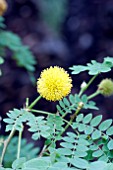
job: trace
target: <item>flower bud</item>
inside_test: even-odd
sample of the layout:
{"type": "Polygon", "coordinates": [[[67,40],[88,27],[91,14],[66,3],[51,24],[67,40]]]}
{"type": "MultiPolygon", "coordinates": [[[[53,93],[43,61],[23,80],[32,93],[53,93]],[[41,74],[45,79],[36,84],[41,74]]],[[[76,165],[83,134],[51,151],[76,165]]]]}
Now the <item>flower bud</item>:
{"type": "Polygon", "coordinates": [[[78,108],[76,109],[81,110],[84,105],[84,103],[83,102],[79,102],[78,104],[78,108]]]}
{"type": "Polygon", "coordinates": [[[113,95],[113,81],[111,79],[105,78],[107,79],[102,80],[98,86],[98,90],[101,91],[99,92],[105,96],[109,96],[113,95]]]}
{"type": "Polygon", "coordinates": [[[5,12],[7,9],[7,4],[5,0],[0,0],[0,16],[2,16],[5,12]]]}
{"type": "Polygon", "coordinates": [[[87,85],[88,84],[84,81],[83,81],[80,87],[81,87],[81,89],[85,88],[87,85]]]}

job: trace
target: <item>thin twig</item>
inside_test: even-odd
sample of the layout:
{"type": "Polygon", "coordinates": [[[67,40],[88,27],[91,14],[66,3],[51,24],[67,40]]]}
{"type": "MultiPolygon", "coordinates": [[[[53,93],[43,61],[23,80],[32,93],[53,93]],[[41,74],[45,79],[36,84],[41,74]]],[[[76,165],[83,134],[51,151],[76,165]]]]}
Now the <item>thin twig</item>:
{"type": "Polygon", "coordinates": [[[41,96],[38,96],[30,105],[28,108],[28,109],[32,109],[33,107],[34,106],[35,106],[37,102],[41,99],[41,96]]]}
{"type": "Polygon", "coordinates": [[[7,148],[9,143],[15,132],[15,128],[13,128],[10,133],[10,134],[6,140],[4,141],[4,145],[2,153],[0,162],[0,166],[2,166],[3,161],[5,154],[7,148]]]}
{"type": "Polygon", "coordinates": [[[43,147],[41,153],[40,151],[39,157],[42,157],[44,152],[45,152],[47,145],[43,145],[45,146],[43,147]]]}
{"type": "Polygon", "coordinates": [[[95,79],[98,75],[99,74],[97,74],[93,76],[88,83],[84,89],[83,87],[79,93],[79,98],[84,92],[84,91],[88,90],[87,89],[95,79]]]}
{"type": "Polygon", "coordinates": [[[17,151],[17,159],[21,158],[20,157],[21,144],[22,135],[23,129],[23,128],[22,126],[22,130],[19,131],[18,146],[17,151]]]}

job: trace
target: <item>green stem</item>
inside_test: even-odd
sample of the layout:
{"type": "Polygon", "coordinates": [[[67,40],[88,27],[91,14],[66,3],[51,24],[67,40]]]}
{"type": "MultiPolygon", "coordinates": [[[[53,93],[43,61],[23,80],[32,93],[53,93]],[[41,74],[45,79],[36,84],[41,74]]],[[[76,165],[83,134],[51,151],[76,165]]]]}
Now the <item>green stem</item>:
{"type": "Polygon", "coordinates": [[[47,145],[43,145],[45,146],[42,148],[41,154],[40,152],[39,157],[42,157],[44,152],[45,152],[45,151],[47,147],[47,145]]]}
{"type": "Polygon", "coordinates": [[[14,134],[15,130],[15,128],[13,128],[10,133],[8,137],[4,142],[4,145],[2,153],[0,162],[0,166],[2,166],[3,161],[6,151],[7,148],[10,141],[14,134]]]}
{"type": "Polygon", "coordinates": [[[85,90],[87,90],[87,89],[95,79],[98,75],[99,74],[97,74],[93,76],[88,83],[85,88],[82,88],[79,93],[79,97],[82,95],[85,90]]]}
{"type": "Polygon", "coordinates": [[[30,105],[28,108],[28,109],[32,109],[41,98],[41,96],[38,96],[30,105]]]}
{"type": "Polygon", "coordinates": [[[26,98],[26,105],[25,103],[27,109],[29,106],[29,98],[26,98]]]}
{"type": "MultiPolygon", "coordinates": [[[[71,117],[70,121],[67,124],[65,127],[64,130],[61,135],[67,130],[67,128],[71,125],[74,119],[78,113],[79,113],[83,106],[81,106],[80,107],[78,106],[78,108],[76,111],[71,117]]],[[[87,89],[91,84],[97,76],[98,74],[93,76],[88,83],[85,88],[83,88],[80,90],[80,92],[79,92],[79,98],[85,90],[87,90],[87,89]]],[[[97,95],[101,93],[99,91],[96,92],[95,94],[92,94],[91,96],[88,97],[88,99],[91,99],[92,97],[95,97],[97,95]],[[98,92],[98,93],[97,92],[98,92]]],[[[62,117],[66,116],[66,114],[63,116],[62,117]]]]}
{"type": "Polygon", "coordinates": [[[52,113],[40,110],[31,109],[30,111],[32,112],[45,114],[48,115],[54,115],[54,113],[52,113]]]}
{"type": "Polygon", "coordinates": [[[21,158],[20,157],[21,144],[22,135],[23,129],[19,131],[18,146],[17,151],[17,159],[21,158]]]}
{"type": "Polygon", "coordinates": [[[88,100],[89,100],[95,97],[100,94],[100,91],[98,89],[97,91],[89,96],[88,95],[88,100]]]}
{"type": "MultiPolygon", "coordinates": [[[[45,114],[46,115],[50,115],[54,116],[55,114],[56,113],[52,113],[40,110],[31,109],[30,111],[32,112],[45,114]]],[[[63,121],[66,123],[68,123],[68,121],[63,118],[63,121]]]]}
{"type": "Polygon", "coordinates": [[[73,121],[78,113],[79,113],[83,106],[82,104],[80,107],[79,105],[75,113],[72,115],[70,120],[65,127],[61,134],[62,135],[68,128],[68,127],[72,125],[73,121]]]}
{"type": "Polygon", "coordinates": [[[61,134],[62,135],[68,128],[68,127],[72,125],[73,120],[72,117],[65,127],[61,134]]]}
{"type": "MultiPolygon", "coordinates": [[[[65,127],[62,133],[61,134],[61,135],[66,131],[69,126],[71,126],[73,121],[78,113],[79,113],[83,106],[81,105],[80,107],[79,105],[75,113],[72,115],[70,120],[65,127]]],[[[79,98],[86,89],[87,91],[87,89],[91,84],[97,76],[99,74],[95,75],[94,75],[88,83],[86,87],[81,89],[80,93],[79,94],[79,98]]],[[[88,97],[88,100],[98,95],[99,93],[100,95],[100,91],[97,90],[97,91],[88,97]]]]}
{"type": "Polygon", "coordinates": [[[62,116],[63,119],[68,113],[69,112],[66,113],[63,115],[62,116]]]}

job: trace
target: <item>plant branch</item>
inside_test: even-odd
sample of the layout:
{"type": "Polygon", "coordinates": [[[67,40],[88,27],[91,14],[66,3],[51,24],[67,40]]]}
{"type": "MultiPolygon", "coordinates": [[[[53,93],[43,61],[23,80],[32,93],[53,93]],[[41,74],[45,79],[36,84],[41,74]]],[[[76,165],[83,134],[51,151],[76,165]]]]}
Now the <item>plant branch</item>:
{"type": "Polygon", "coordinates": [[[28,108],[28,109],[32,109],[41,98],[41,96],[38,96],[30,105],[28,108]]]}
{"type": "Polygon", "coordinates": [[[66,131],[68,127],[72,125],[73,121],[78,113],[79,113],[82,108],[84,104],[81,102],[80,102],[76,111],[71,117],[70,121],[68,122],[63,131],[61,134],[61,135],[66,131]]]}
{"type": "MultiPolygon", "coordinates": [[[[55,114],[56,113],[52,113],[40,110],[31,109],[30,111],[32,112],[45,114],[46,115],[50,115],[54,116],[55,114]]],[[[69,122],[62,117],[62,118],[65,123],[69,123],[69,122]]]]}
{"type": "Polygon", "coordinates": [[[20,157],[21,144],[22,135],[23,129],[23,128],[22,126],[22,130],[19,131],[18,146],[17,151],[17,159],[21,158],[20,157]]]}
{"type": "Polygon", "coordinates": [[[54,113],[52,113],[40,110],[30,109],[31,112],[40,113],[48,115],[54,115],[54,113]]]}
{"type": "Polygon", "coordinates": [[[87,89],[95,79],[98,75],[99,74],[97,74],[93,76],[87,84],[85,88],[81,88],[80,92],[79,93],[79,97],[83,94],[86,89],[87,91],[87,89]]]}
{"type": "Polygon", "coordinates": [[[88,100],[89,100],[95,97],[100,94],[100,91],[98,89],[97,91],[89,96],[88,95],[88,100]]]}
{"type": "Polygon", "coordinates": [[[40,151],[39,157],[42,157],[44,152],[45,152],[45,151],[47,147],[47,145],[43,145],[45,146],[43,147],[41,153],[40,151]]]}
{"type": "Polygon", "coordinates": [[[10,133],[8,137],[4,142],[4,145],[2,153],[0,162],[0,166],[2,166],[3,161],[6,151],[7,148],[9,143],[15,132],[15,129],[14,126],[10,133]]]}

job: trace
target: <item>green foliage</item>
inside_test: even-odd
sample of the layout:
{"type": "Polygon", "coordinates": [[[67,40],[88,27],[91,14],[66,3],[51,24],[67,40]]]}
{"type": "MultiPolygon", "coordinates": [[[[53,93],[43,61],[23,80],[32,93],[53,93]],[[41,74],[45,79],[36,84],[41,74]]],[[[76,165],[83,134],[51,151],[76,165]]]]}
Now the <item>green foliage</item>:
{"type": "Polygon", "coordinates": [[[84,95],[80,97],[79,96],[78,94],[72,95],[71,93],[69,96],[69,99],[65,98],[62,98],[64,99],[59,101],[59,105],[55,106],[57,107],[57,109],[61,115],[64,115],[68,113],[71,113],[77,109],[79,105],[79,103],[82,103],[83,105],[83,107],[81,108],[86,109],[93,109],[98,110],[98,107],[94,106],[96,105],[96,103],[92,101],[88,101],[88,99],[87,95],[84,95]]]}
{"type": "Polygon", "coordinates": [[[30,51],[28,47],[23,45],[20,38],[15,34],[11,32],[7,31],[0,31],[0,46],[6,48],[6,47],[10,49],[13,53],[13,57],[17,62],[18,65],[23,67],[27,69],[27,70],[32,72],[33,71],[35,70],[34,66],[36,63],[35,59],[34,58],[34,57],[30,51]]]}
{"type": "MultiPolygon", "coordinates": [[[[0,17],[0,56],[4,57],[5,59],[6,53],[5,49],[8,48],[12,53],[12,57],[16,62],[18,66],[23,67],[30,73],[31,71],[31,73],[35,71],[35,68],[36,62],[35,58],[30,50],[28,46],[24,45],[23,44],[20,37],[16,34],[12,32],[6,30],[2,30],[6,27],[4,23],[2,22],[4,22],[4,18],[2,17],[0,17]]],[[[31,79],[33,80],[33,75],[31,75],[31,79]]]]}
{"type": "Polygon", "coordinates": [[[0,28],[5,28],[6,26],[4,23],[4,18],[0,16],[0,28]]]}
{"type": "MultiPolygon", "coordinates": [[[[16,158],[17,153],[17,149],[18,137],[14,136],[16,137],[13,137],[7,149],[6,154],[4,158],[4,166],[7,167],[11,167],[12,163],[16,158]]],[[[21,148],[21,154],[20,152],[21,157],[26,157],[26,160],[29,160],[36,157],[38,155],[39,149],[38,147],[36,148],[33,143],[27,143],[27,140],[26,139],[22,139],[21,146],[22,150],[21,148]]],[[[1,155],[3,147],[3,145],[1,145],[0,148],[0,155],[1,155]]],[[[6,138],[1,137],[1,139],[5,140],[7,138],[5,137],[6,138]]]]}
{"type": "Polygon", "coordinates": [[[1,56],[0,58],[0,64],[3,64],[4,62],[4,60],[1,56]]]}
{"type": "Polygon", "coordinates": [[[22,130],[23,126],[23,122],[24,122],[29,119],[29,112],[28,112],[24,109],[19,109],[21,110],[15,109],[13,111],[9,111],[7,114],[7,116],[10,118],[6,118],[5,117],[4,122],[8,124],[6,127],[6,132],[11,131],[13,129],[20,131],[22,130]]]}
{"type": "Polygon", "coordinates": [[[0,168],[0,170],[21,170],[19,169],[24,170],[60,170],[58,169],[65,170],[95,170],[95,167],[98,170],[112,170],[113,166],[113,164],[109,163],[106,163],[102,161],[97,161],[92,163],[88,163],[88,161],[86,161],[80,158],[74,158],[72,164],[77,167],[75,168],[76,167],[70,168],[69,168],[66,162],[55,162],[54,164],[52,163],[50,158],[45,157],[41,158],[37,158],[30,160],[26,162],[26,160],[23,156],[22,158],[15,160],[12,165],[12,168],[0,168]]]}
{"type": "Polygon", "coordinates": [[[60,140],[61,138],[60,133],[61,135],[61,132],[65,129],[63,127],[64,123],[62,119],[59,115],[49,115],[47,118],[47,125],[48,125],[50,129],[49,130],[49,135],[47,139],[47,141],[50,140],[60,140]]]}
{"type": "MultiPolygon", "coordinates": [[[[0,59],[0,65],[4,63],[4,60],[1,56],[0,59]]],[[[2,74],[2,72],[0,68],[0,77],[2,74]]]]}
{"type": "Polygon", "coordinates": [[[31,114],[29,121],[29,122],[26,124],[30,126],[29,131],[33,133],[32,138],[32,139],[36,140],[40,138],[40,136],[47,138],[49,135],[49,131],[50,127],[48,126],[46,121],[45,121],[43,116],[41,116],[35,117],[35,116],[31,114]]]}
{"type": "Polygon", "coordinates": [[[43,17],[43,18],[47,23],[54,31],[59,32],[60,30],[59,31],[60,26],[64,20],[64,19],[66,15],[67,4],[67,0],[42,0],[40,3],[41,16],[43,17]]]}
{"type": "Polygon", "coordinates": [[[72,71],[73,69],[72,74],[79,74],[79,73],[84,71],[88,71],[88,74],[91,75],[96,75],[100,73],[104,73],[110,71],[113,66],[113,58],[109,57],[108,57],[104,58],[104,59],[103,63],[100,63],[94,60],[91,61],[91,63],[88,63],[87,66],[78,65],[76,66],[70,67],[70,68],[72,71]]]}
{"type": "Polygon", "coordinates": [[[48,139],[52,139],[53,137],[53,135],[57,135],[60,134],[63,129],[63,127],[62,127],[64,123],[62,119],[59,115],[51,115],[45,118],[44,116],[37,116],[37,117],[33,114],[32,113],[27,111],[28,110],[23,109],[17,110],[19,109],[14,109],[13,111],[9,111],[7,114],[8,118],[4,118],[3,122],[7,123],[6,128],[6,132],[11,131],[13,129],[17,130],[18,131],[22,131],[24,126],[23,123],[29,126],[28,130],[33,133],[32,138],[35,140],[39,139],[41,136],[48,139]]]}
{"type": "Polygon", "coordinates": [[[8,118],[5,118],[4,121],[7,125],[6,126],[6,132],[10,133],[8,137],[5,141],[1,141],[3,149],[1,156],[1,165],[4,162],[6,166],[0,168],[0,170],[60,170],[58,169],[65,170],[113,170],[113,138],[112,140],[113,132],[113,120],[111,119],[103,120],[103,116],[98,114],[96,104],[92,99],[99,94],[97,88],[97,91],[89,96],[85,95],[85,90],[89,87],[98,73],[110,71],[113,66],[113,58],[106,57],[103,63],[97,63],[96,61],[92,61],[92,63],[84,67],[78,67],[78,72],[88,70],[89,75],[94,75],[91,79],[86,85],[84,89],[81,88],[79,94],[70,94],[68,98],[64,98],[56,105],[57,113],[52,113],[40,110],[36,110],[32,109],[40,97],[39,97],[29,105],[26,101],[26,106],[22,109],[14,109],[7,113],[8,118]],[[29,130],[32,134],[32,138],[36,141],[43,137],[44,141],[44,145],[37,157],[36,155],[39,149],[35,149],[32,144],[27,144],[21,140],[23,130],[25,125],[27,125],[29,130]],[[15,131],[18,131],[19,135],[18,142],[16,138],[11,139],[15,131]],[[92,110],[96,110],[96,116],[93,115],[93,113],[89,113],[89,109],[92,110]],[[70,119],[66,121],[66,115],[70,119]],[[4,157],[4,151],[6,148],[6,153],[4,157]],[[10,159],[8,155],[13,155],[10,159]],[[15,153],[18,153],[16,159],[15,153]],[[32,113],[39,114],[40,115],[35,115],[32,113]],[[9,163],[12,166],[8,166],[9,163]],[[45,114],[46,116],[41,115],[45,114]]]}
{"type": "Polygon", "coordinates": [[[28,130],[33,133],[32,138],[35,140],[39,139],[41,136],[47,139],[47,141],[49,141],[53,140],[54,137],[55,139],[54,135],[58,136],[63,129],[62,125],[64,124],[64,123],[61,117],[57,115],[50,115],[46,118],[42,117],[44,116],[39,116],[37,117],[32,114],[31,113],[29,121],[27,123],[28,127],[29,125],[30,127],[28,130]]]}
{"type": "MultiPolygon", "coordinates": [[[[102,115],[99,115],[93,118],[92,114],[89,114],[85,116],[83,114],[79,114],[76,119],[76,122],[73,123],[72,126],[75,131],[77,131],[77,135],[80,136],[81,132],[83,136],[84,133],[85,141],[86,139],[88,143],[89,141],[88,148],[89,148],[87,154],[91,154],[86,156],[89,158],[87,159],[91,160],[97,158],[95,159],[104,160],[112,160],[112,156],[113,142],[112,138],[110,136],[113,135],[113,131],[108,136],[108,132],[112,129],[111,123],[112,125],[112,119],[104,120],[106,121],[101,122],[102,120],[102,115]]],[[[84,142],[82,142],[83,148],[85,148],[84,146],[84,142]]],[[[81,146],[80,149],[82,148],[81,146]]]]}

